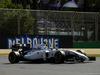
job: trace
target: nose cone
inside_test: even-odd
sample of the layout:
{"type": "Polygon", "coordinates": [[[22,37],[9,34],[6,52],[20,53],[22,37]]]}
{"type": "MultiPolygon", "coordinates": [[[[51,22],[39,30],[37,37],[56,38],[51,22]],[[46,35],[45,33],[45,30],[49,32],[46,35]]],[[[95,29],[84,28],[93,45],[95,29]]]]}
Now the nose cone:
{"type": "Polygon", "coordinates": [[[89,61],[89,58],[85,55],[83,53],[82,57],[84,60],[85,61],[89,61]]]}

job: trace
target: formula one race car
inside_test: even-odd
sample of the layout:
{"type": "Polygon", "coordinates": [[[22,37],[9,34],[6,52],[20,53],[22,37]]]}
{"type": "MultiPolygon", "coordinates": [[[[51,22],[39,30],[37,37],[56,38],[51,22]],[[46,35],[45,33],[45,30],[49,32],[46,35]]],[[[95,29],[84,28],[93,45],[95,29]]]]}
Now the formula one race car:
{"type": "Polygon", "coordinates": [[[63,63],[69,61],[77,62],[75,61],[80,62],[82,62],[91,60],[95,61],[97,59],[94,57],[87,57],[86,53],[82,50],[76,50],[78,51],[70,50],[61,50],[50,48],[47,47],[46,44],[38,44],[36,45],[32,48],[31,49],[29,44],[16,44],[12,46],[12,52],[9,53],[8,59],[10,62],[11,63],[18,63],[20,61],[37,61],[42,62],[42,61],[46,62],[55,63],[63,63]]]}

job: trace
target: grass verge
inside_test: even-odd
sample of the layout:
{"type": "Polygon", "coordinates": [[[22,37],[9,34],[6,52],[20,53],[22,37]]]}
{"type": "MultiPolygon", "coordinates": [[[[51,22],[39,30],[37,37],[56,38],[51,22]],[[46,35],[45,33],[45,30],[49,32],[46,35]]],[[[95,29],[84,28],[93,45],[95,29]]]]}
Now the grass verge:
{"type": "Polygon", "coordinates": [[[9,54],[5,53],[4,54],[0,54],[0,56],[7,56],[9,54]]]}
{"type": "Polygon", "coordinates": [[[93,57],[91,56],[96,57],[100,57],[100,54],[87,54],[87,56],[93,57]]]}

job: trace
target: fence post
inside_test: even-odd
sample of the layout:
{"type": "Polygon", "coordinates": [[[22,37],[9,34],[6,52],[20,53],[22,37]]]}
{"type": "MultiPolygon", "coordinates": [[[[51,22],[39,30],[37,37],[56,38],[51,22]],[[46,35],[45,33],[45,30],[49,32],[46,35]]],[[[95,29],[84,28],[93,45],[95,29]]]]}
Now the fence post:
{"type": "Polygon", "coordinates": [[[20,33],[20,18],[18,18],[18,36],[20,33]]]}
{"type": "Polygon", "coordinates": [[[100,14],[98,13],[95,18],[95,41],[98,41],[98,19],[100,14]]]}
{"type": "MultiPolygon", "coordinates": [[[[45,26],[45,35],[48,35],[48,23],[46,21],[45,26]]],[[[46,13],[45,20],[49,21],[48,20],[48,17],[50,12],[52,11],[50,10],[48,10],[47,15],[46,13]]]]}
{"type": "Polygon", "coordinates": [[[76,11],[74,11],[73,15],[72,13],[71,22],[71,34],[74,38],[74,29],[73,31],[74,27],[74,23],[73,20],[74,22],[74,17],[76,13],[76,11]]]}

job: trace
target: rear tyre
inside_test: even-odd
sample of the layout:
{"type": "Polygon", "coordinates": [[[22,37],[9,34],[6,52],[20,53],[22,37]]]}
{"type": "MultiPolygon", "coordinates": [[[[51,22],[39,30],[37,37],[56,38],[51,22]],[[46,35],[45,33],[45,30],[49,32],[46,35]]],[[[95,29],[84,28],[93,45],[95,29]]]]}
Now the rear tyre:
{"type": "Polygon", "coordinates": [[[20,54],[17,52],[11,52],[8,57],[9,62],[13,64],[14,63],[18,63],[19,62],[20,54]]]}
{"type": "Polygon", "coordinates": [[[56,64],[63,63],[64,63],[65,57],[65,52],[61,51],[57,51],[54,56],[54,61],[56,64]]]}

